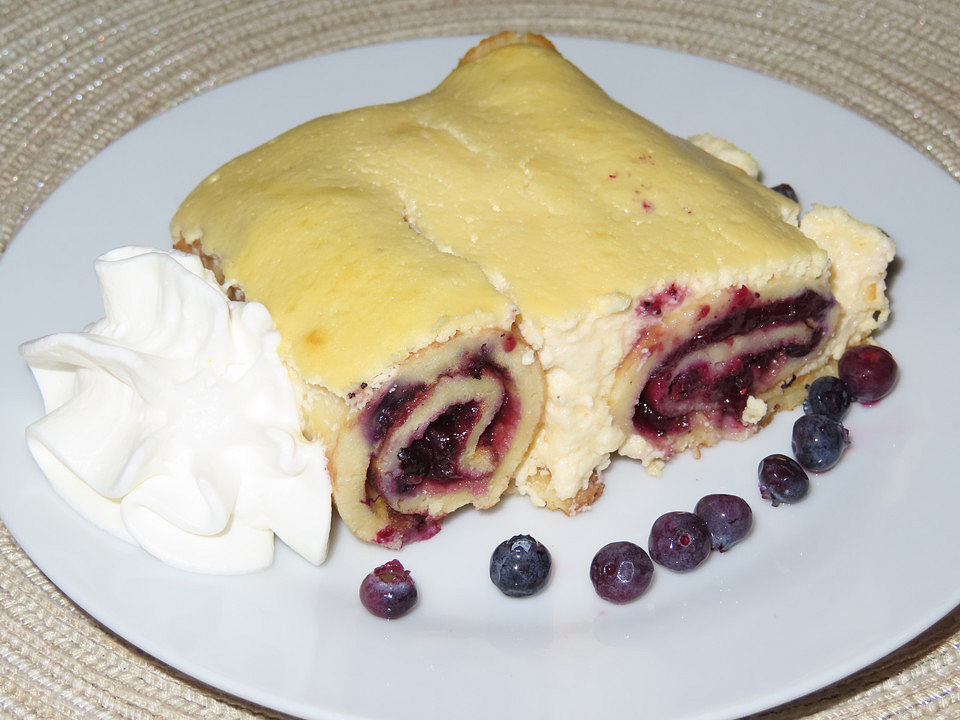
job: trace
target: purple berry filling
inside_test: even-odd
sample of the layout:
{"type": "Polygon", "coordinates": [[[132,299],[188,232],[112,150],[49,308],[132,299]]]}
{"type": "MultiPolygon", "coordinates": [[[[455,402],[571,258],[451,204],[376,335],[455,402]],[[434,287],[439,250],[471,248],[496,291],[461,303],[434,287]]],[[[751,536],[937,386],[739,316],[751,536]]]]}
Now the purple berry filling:
{"type": "Polygon", "coordinates": [[[638,433],[649,438],[658,438],[690,429],[692,412],[675,411],[674,406],[695,404],[698,409],[719,414],[723,420],[739,423],[749,397],[762,385],[770,385],[771,373],[788,359],[804,357],[819,345],[827,331],[827,314],[836,301],[812,290],[806,290],[792,297],[764,303],[756,303],[756,296],[744,286],[734,294],[734,311],[701,327],[694,336],[666,356],[652,372],[635,405],[633,424],[638,433]],[[684,358],[708,346],[754,331],[803,323],[812,330],[806,342],[782,343],[731,358],[721,365],[698,363],[677,374],[677,369],[684,358]]]}
{"type": "Polygon", "coordinates": [[[637,308],[638,315],[661,315],[665,307],[679,304],[684,298],[686,294],[686,290],[674,284],[670,284],[672,285],[653,296],[638,303],[637,308]]]}
{"type": "Polygon", "coordinates": [[[365,411],[366,434],[371,443],[376,444],[383,440],[390,427],[402,423],[416,406],[416,402],[410,402],[425,390],[426,386],[422,384],[411,384],[407,385],[393,384],[382,396],[379,403],[370,410],[365,411]]]}
{"type": "Polygon", "coordinates": [[[481,409],[476,402],[453,405],[431,423],[421,437],[399,451],[401,474],[397,479],[396,494],[401,495],[411,494],[421,482],[427,479],[446,484],[475,478],[462,474],[458,461],[468,438],[481,414],[481,409]]]}
{"type": "MultiPolygon", "coordinates": [[[[398,452],[398,465],[383,472],[373,463],[369,466],[367,481],[371,490],[387,497],[409,497],[422,492],[445,493],[455,484],[471,483],[475,492],[482,492],[486,479],[462,467],[461,460],[467,441],[483,413],[479,402],[468,402],[450,406],[431,422],[422,434],[398,452]]],[[[505,397],[489,425],[483,430],[477,445],[490,451],[496,461],[507,452],[520,417],[520,402],[508,371],[491,360],[484,346],[476,353],[464,359],[454,376],[482,377],[493,376],[505,389],[505,397]]],[[[393,385],[384,394],[379,402],[365,413],[366,432],[375,448],[387,437],[392,427],[400,425],[428,394],[428,386],[421,384],[393,385]]]]}
{"type": "Polygon", "coordinates": [[[420,514],[402,515],[391,510],[392,524],[381,529],[374,539],[374,543],[395,547],[400,547],[410,543],[429,539],[440,531],[442,518],[435,518],[420,514]]]}

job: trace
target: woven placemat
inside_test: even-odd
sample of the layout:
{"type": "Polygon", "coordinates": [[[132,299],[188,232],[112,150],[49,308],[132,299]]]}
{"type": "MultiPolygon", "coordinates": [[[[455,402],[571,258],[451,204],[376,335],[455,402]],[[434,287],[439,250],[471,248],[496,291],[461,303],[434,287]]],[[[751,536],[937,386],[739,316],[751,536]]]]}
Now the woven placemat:
{"type": "MultiPolygon", "coordinates": [[[[895,133],[960,179],[960,4],[955,0],[904,1],[742,0],[629,0],[514,2],[498,0],[367,0],[178,1],[0,0],[0,248],[4,247],[28,216],[60,182],[106,145],[146,119],[215,86],[276,64],[359,45],[428,36],[489,33],[508,28],[628,41],[689,52],[757,70],[829,98],[895,133]]],[[[0,525],[0,711],[4,716],[30,718],[229,718],[282,717],[206,687],[138,651],[85,614],[47,580],[0,525]]],[[[858,673],[812,695],[756,716],[765,720],[960,717],[960,612],[959,608],[910,644],[858,673]]]]}

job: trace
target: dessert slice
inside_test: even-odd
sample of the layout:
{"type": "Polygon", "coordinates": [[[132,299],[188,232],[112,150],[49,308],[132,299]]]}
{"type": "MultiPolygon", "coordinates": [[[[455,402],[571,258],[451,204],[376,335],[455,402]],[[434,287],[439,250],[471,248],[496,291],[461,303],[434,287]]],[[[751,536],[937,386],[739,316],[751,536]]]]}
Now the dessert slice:
{"type": "Polygon", "coordinates": [[[339,174],[308,190],[295,185],[295,158],[277,158],[274,175],[249,176],[243,168],[246,158],[241,158],[207,179],[183,204],[174,222],[177,249],[198,254],[231,296],[263,302],[270,310],[281,336],[280,348],[298,388],[306,435],[323,438],[329,454],[334,500],[342,519],[359,538],[395,547],[436,534],[445,515],[466,504],[487,509],[500,499],[530,443],[542,413],[543,375],[530,349],[514,327],[516,307],[491,286],[476,265],[435,248],[407,223],[400,202],[339,174]]]}
{"type": "Polygon", "coordinates": [[[855,252],[848,231],[825,222],[798,227],[799,205],[756,181],[753,159],[723,141],[704,135],[694,143],[675,137],[614,101],[540,36],[504,33],[479,43],[435,90],[410,100],[322,117],[294,129],[222,167],[191,194],[173,220],[173,234],[220,258],[224,277],[274,312],[290,365],[302,380],[309,425],[332,439],[335,494],[340,512],[359,536],[393,544],[433,532],[433,519],[469,500],[485,507],[510,479],[536,503],[572,513],[589,505],[601,492],[600,474],[616,451],[639,458],[653,472],[675,452],[751,433],[769,413],[794,403],[791,393],[886,318],[883,276],[893,246],[865,225],[855,252]],[[870,293],[844,291],[850,283],[871,286],[870,293]]]}
{"type": "MultiPolygon", "coordinates": [[[[833,294],[837,273],[856,274],[858,260],[839,250],[849,240],[840,232],[833,247],[822,246],[798,229],[798,204],[756,181],[756,162],[728,143],[702,135],[695,144],[672,135],[615,102],[541,38],[503,34],[477,45],[435,91],[401,106],[406,130],[386,138],[370,168],[407,200],[408,217],[437,247],[478,264],[494,285],[521,309],[521,333],[538,354],[547,383],[544,423],[517,475],[517,487],[538,503],[575,513],[599,495],[599,475],[614,450],[639,458],[654,472],[674,452],[749,434],[773,410],[793,403],[781,386],[824,369],[836,352],[875,328],[886,317],[883,293],[842,305],[833,294]],[[857,316],[864,322],[846,323],[843,316],[857,316]]],[[[880,261],[862,279],[866,285],[881,282],[887,261],[880,261]]],[[[873,254],[887,258],[887,242],[873,245],[873,254]]]]}
{"type": "Polygon", "coordinates": [[[768,282],[761,291],[752,291],[749,284],[730,288],[710,296],[692,296],[673,285],[667,293],[639,303],[639,331],[631,351],[620,366],[614,404],[616,421],[628,435],[619,452],[642,460],[653,473],[658,473],[663,461],[678,451],[713,444],[723,437],[738,438],[751,434],[772,412],[797,405],[805,395],[807,385],[818,376],[831,371],[846,348],[860,343],[889,318],[889,306],[885,293],[885,272],[895,253],[892,241],[880,229],[852,218],[845,210],[817,205],[801,219],[801,231],[830,255],[829,282],[788,283],[781,289],[768,282]]]}

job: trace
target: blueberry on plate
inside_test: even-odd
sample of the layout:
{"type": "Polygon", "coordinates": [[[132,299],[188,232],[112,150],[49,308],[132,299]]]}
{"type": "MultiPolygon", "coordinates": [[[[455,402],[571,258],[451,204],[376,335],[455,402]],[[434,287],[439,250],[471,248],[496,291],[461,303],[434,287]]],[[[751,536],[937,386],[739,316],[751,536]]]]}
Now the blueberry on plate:
{"type": "Polygon", "coordinates": [[[748,503],[738,496],[727,494],[710,494],[700,499],[695,508],[694,512],[706,522],[712,538],[712,548],[724,552],[745,537],[752,527],[752,511],[748,503]]]}
{"type": "Polygon", "coordinates": [[[792,186],[786,183],[781,183],[771,188],[771,189],[786,197],[794,202],[799,202],[796,192],[792,186]]]}
{"type": "Polygon", "coordinates": [[[775,508],[782,503],[789,504],[795,503],[804,498],[809,490],[809,478],[801,465],[791,457],[781,454],[774,454],[763,459],[759,464],[758,473],[760,493],[763,499],[770,500],[775,508]]]}
{"type": "Polygon", "coordinates": [[[803,404],[804,413],[825,415],[840,422],[851,404],[851,397],[845,382],[837,377],[825,376],[817,379],[810,385],[807,396],[803,404]]]}
{"type": "Polygon", "coordinates": [[[603,599],[616,604],[623,604],[633,601],[642,595],[650,585],[653,576],[654,566],[648,554],[636,544],[626,541],[608,543],[596,553],[590,565],[589,576],[598,595],[603,599]]]}
{"type": "Polygon", "coordinates": [[[367,610],[377,617],[388,619],[398,618],[408,613],[414,606],[418,599],[417,587],[408,572],[398,560],[394,559],[376,568],[364,578],[360,586],[359,594],[361,602],[367,610]]]}
{"type": "Polygon", "coordinates": [[[793,453],[800,465],[805,469],[812,472],[823,472],[835,466],[844,451],[850,444],[849,433],[839,421],[825,415],[813,414],[801,416],[794,424],[792,438],[793,453]]]}
{"type": "Polygon", "coordinates": [[[649,555],[657,563],[674,571],[685,572],[694,569],[704,561],[712,549],[712,538],[706,522],[700,516],[687,512],[669,512],[659,517],[652,526],[649,538],[649,555]]]}
{"type": "Polygon", "coordinates": [[[545,546],[529,535],[517,535],[497,545],[492,554],[489,569],[490,578],[496,587],[509,597],[527,597],[540,591],[548,581],[552,563],[551,555],[545,546]]]}
{"type": "Polygon", "coordinates": [[[854,399],[861,403],[872,403],[882,398],[890,392],[897,378],[898,366],[890,353],[882,347],[870,345],[861,345],[845,351],[838,364],[839,374],[848,387],[854,399]]]}

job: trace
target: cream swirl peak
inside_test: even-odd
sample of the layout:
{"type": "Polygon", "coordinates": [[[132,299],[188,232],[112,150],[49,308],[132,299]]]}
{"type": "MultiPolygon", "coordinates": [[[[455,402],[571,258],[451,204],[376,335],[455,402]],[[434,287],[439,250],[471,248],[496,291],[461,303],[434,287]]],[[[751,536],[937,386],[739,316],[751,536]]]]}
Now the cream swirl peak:
{"type": "Polygon", "coordinates": [[[237,573],[261,569],[272,564],[275,535],[314,565],[325,559],[331,519],[331,490],[323,445],[303,439],[295,390],[276,349],[280,338],[264,305],[229,300],[196,256],[127,246],[103,255],[95,264],[107,317],[81,332],[54,334],[22,345],[20,351],[30,365],[42,393],[47,414],[27,429],[28,447],[58,493],[93,523],[121,538],[137,544],[168,564],[200,572],[237,573]]]}

